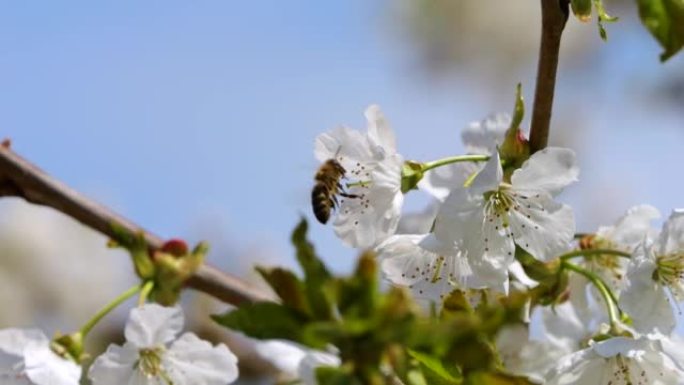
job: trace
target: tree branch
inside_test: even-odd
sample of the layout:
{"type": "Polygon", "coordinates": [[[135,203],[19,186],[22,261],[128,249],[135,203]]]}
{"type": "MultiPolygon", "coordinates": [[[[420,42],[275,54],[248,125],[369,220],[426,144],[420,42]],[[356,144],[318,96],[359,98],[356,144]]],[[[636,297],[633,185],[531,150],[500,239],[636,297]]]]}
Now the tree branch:
{"type": "MultiPolygon", "coordinates": [[[[162,239],[105,207],[89,199],[52,177],[12,151],[7,140],[0,145],[0,197],[7,196],[23,197],[28,202],[51,207],[79,221],[85,225],[115,240],[118,234],[114,231],[115,226],[131,233],[143,233],[150,248],[159,249],[163,243],[162,239]]],[[[221,301],[235,305],[258,301],[268,300],[272,298],[239,279],[206,264],[201,266],[192,278],[187,282],[188,286],[213,296],[221,301]]]]}
{"type": "Polygon", "coordinates": [[[541,0],[542,16],[542,28],[537,75],[530,134],[530,148],[533,153],[547,146],[552,110],[561,37],[569,15],[569,0],[541,0]]]}

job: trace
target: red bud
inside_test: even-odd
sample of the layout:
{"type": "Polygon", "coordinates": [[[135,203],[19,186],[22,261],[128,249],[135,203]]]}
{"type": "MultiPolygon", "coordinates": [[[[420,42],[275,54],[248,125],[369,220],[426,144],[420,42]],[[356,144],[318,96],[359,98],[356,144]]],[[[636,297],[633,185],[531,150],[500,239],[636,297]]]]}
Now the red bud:
{"type": "Polygon", "coordinates": [[[179,257],[188,254],[188,247],[186,242],[180,239],[173,238],[167,241],[162,245],[160,251],[179,257]]]}

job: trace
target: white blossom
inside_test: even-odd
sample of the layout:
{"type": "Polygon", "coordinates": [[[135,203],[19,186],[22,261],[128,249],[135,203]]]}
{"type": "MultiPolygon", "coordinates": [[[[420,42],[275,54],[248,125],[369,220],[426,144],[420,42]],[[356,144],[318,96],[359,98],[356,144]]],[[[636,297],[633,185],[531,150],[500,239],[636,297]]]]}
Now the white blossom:
{"type": "Polygon", "coordinates": [[[609,385],[628,384],[669,385],[684,384],[684,371],[676,350],[681,350],[683,346],[677,346],[663,335],[657,334],[651,334],[634,338],[626,337],[614,337],[598,342],[590,342],[588,347],[568,355],[561,359],[556,367],[548,374],[546,385],[609,385]]]}
{"type": "Polygon", "coordinates": [[[181,307],[164,307],[154,304],[148,304],[132,310],[125,328],[126,343],[122,346],[110,345],[106,352],[95,360],[89,372],[89,377],[94,385],[119,385],[123,384],[136,385],[150,384],[199,385],[221,385],[233,382],[238,377],[237,358],[223,343],[213,347],[209,342],[199,339],[194,333],[185,333],[177,338],[183,327],[184,320],[181,307]]]}
{"type": "Polygon", "coordinates": [[[298,369],[301,361],[307,354],[309,350],[289,341],[281,340],[253,340],[255,351],[261,358],[270,363],[287,379],[295,379],[298,375],[298,369]]]}
{"type": "Polygon", "coordinates": [[[684,210],[674,210],[664,225],[662,230],[655,242],[647,242],[637,248],[631,258],[627,274],[627,285],[620,298],[620,305],[632,318],[635,328],[646,333],[656,328],[662,333],[668,333],[675,327],[675,318],[669,298],[670,294],[676,302],[684,301],[684,210]]]}
{"type": "Polygon", "coordinates": [[[437,216],[434,233],[442,243],[458,245],[466,253],[470,261],[481,260],[506,270],[514,259],[515,243],[539,260],[548,260],[567,248],[574,235],[575,227],[574,218],[571,207],[553,201],[553,197],[569,184],[577,180],[578,170],[573,152],[567,149],[550,147],[533,154],[520,169],[513,171],[510,184],[503,181],[503,172],[497,152],[493,155],[482,170],[474,179],[470,187],[454,189],[441,207],[437,216]]]}
{"type": "Polygon", "coordinates": [[[4,385],[78,385],[81,375],[81,367],[75,363],[59,356],[51,350],[49,340],[41,331],[34,329],[16,329],[12,328],[0,330],[0,382],[4,385]]]}
{"type": "Polygon", "coordinates": [[[446,247],[430,233],[422,235],[394,235],[378,246],[377,252],[380,259],[384,277],[391,282],[396,285],[410,288],[416,298],[431,300],[438,302],[455,289],[463,289],[497,288],[504,291],[502,283],[506,281],[505,269],[489,264],[485,261],[471,261],[455,247],[446,247]]]}
{"type": "Polygon", "coordinates": [[[556,364],[559,359],[569,352],[547,341],[541,341],[530,339],[530,334],[527,325],[518,324],[505,327],[498,334],[496,338],[496,347],[504,366],[508,371],[517,375],[523,375],[537,382],[543,382],[546,373],[556,364]]]}
{"type": "Polygon", "coordinates": [[[372,247],[396,231],[404,196],[401,192],[401,178],[403,158],[396,150],[395,137],[378,106],[372,105],[364,112],[368,123],[368,130],[366,134],[346,127],[339,127],[318,136],[315,142],[315,157],[322,162],[332,159],[336,159],[345,170],[345,181],[347,197],[339,197],[339,204],[333,225],[336,233],[344,243],[353,247],[364,248],[372,247]]]}
{"type": "MultiPolygon", "coordinates": [[[[651,205],[641,205],[630,208],[613,226],[601,226],[595,235],[588,241],[592,249],[609,249],[632,253],[648,236],[652,234],[651,221],[660,217],[659,211],[651,205]]],[[[579,264],[603,279],[616,294],[622,289],[629,259],[613,254],[586,255],[579,264]]]]}

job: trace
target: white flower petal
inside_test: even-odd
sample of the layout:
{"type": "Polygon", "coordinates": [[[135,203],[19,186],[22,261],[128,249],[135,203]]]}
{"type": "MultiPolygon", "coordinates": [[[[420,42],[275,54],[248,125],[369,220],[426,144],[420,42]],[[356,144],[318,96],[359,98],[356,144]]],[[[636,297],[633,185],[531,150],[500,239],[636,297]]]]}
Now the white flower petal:
{"type": "Polygon", "coordinates": [[[146,377],[136,367],[139,357],[137,348],[128,342],[123,347],[115,345],[110,345],[105,353],[96,358],[89,370],[88,376],[94,385],[123,385],[148,384],[144,380],[146,377]]]}
{"type": "Polygon", "coordinates": [[[637,340],[632,338],[624,337],[614,337],[607,340],[599,342],[594,345],[594,351],[599,355],[605,358],[612,357],[626,352],[631,349],[637,348],[639,346],[637,340]]]}
{"type": "Polygon", "coordinates": [[[589,326],[582,323],[575,309],[569,301],[554,307],[544,307],[541,311],[542,322],[546,332],[545,337],[555,345],[564,348],[568,353],[574,351],[579,347],[581,342],[591,335],[587,327],[589,326]]]}
{"type": "Polygon", "coordinates": [[[684,372],[673,356],[669,355],[660,342],[666,339],[661,335],[649,335],[636,338],[616,337],[594,343],[588,348],[569,355],[562,359],[557,367],[550,373],[548,384],[578,384],[582,385],[597,384],[601,385],[632,384],[664,385],[684,383],[684,372]]]}
{"type": "Polygon", "coordinates": [[[280,371],[291,377],[296,376],[299,364],[306,354],[306,349],[292,342],[283,340],[256,340],[252,339],[257,354],[263,359],[269,362],[280,371]]]}
{"type": "Polygon", "coordinates": [[[460,188],[452,191],[444,202],[440,207],[435,220],[434,233],[437,238],[445,244],[463,244],[465,238],[473,232],[473,228],[484,222],[483,203],[483,199],[482,195],[476,194],[471,194],[470,189],[460,188]]]}
{"type": "Polygon", "coordinates": [[[496,346],[502,360],[506,369],[512,373],[526,376],[538,382],[542,383],[545,375],[550,369],[554,367],[559,359],[568,353],[568,352],[557,347],[541,341],[530,340],[527,326],[518,324],[516,325],[510,325],[501,330],[496,338],[496,346]]]}
{"type": "Polygon", "coordinates": [[[358,248],[368,248],[374,246],[395,232],[400,218],[401,207],[403,203],[403,195],[400,190],[402,158],[396,155],[379,164],[373,172],[372,183],[367,187],[359,186],[349,189],[349,193],[358,196],[358,198],[341,198],[337,216],[333,224],[335,232],[345,244],[358,248]]]}
{"type": "Polygon", "coordinates": [[[371,142],[380,153],[382,155],[380,159],[384,158],[384,155],[393,155],[396,151],[396,140],[393,132],[380,109],[380,107],[376,105],[371,105],[366,110],[364,114],[368,122],[368,136],[371,142]]]}
{"type": "Polygon", "coordinates": [[[660,217],[660,213],[655,207],[648,205],[639,205],[629,209],[625,215],[618,220],[614,226],[604,227],[599,228],[596,234],[598,238],[606,239],[611,243],[625,251],[630,252],[647,237],[651,228],[651,221],[660,217]]]}
{"type": "Polygon", "coordinates": [[[495,152],[485,164],[483,168],[474,179],[470,187],[472,194],[482,194],[488,191],[492,191],[498,189],[499,185],[503,179],[503,170],[500,162],[500,158],[498,152],[495,152]]]}
{"type": "Polygon", "coordinates": [[[568,250],[570,241],[574,238],[575,224],[573,210],[568,206],[555,202],[549,194],[544,192],[516,191],[514,195],[518,207],[509,211],[511,216],[510,221],[515,242],[538,260],[547,261],[555,257],[560,253],[568,250]]]}
{"type": "Polygon", "coordinates": [[[163,365],[174,385],[222,385],[231,383],[237,379],[238,375],[237,358],[225,345],[221,344],[214,347],[208,342],[200,339],[192,333],[186,333],[173,343],[167,353],[162,357],[163,365]]]}
{"type": "Polygon", "coordinates": [[[314,155],[318,161],[323,162],[329,159],[338,159],[345,168],[349,168],[351,162],[366,161],[373,159],[373,155],[371,151],[367,136],[357,130],[346,127],[337,127],[337,128],[321,134],[316,139],[314,145],[314,155]]]}
{"type": "Polygon", "coordinates": [[[512,174],[511,181],[512,185],[517,189],[530,190],[538,190],[547,191],[554,195],[561,191],[563,188],[576,181],[579,173],[579,169],[576,164],[575,157],[575,153],[571,150],[564,148],[552,147],[548,147],[533,154],[522,166],[512,174]]]}
{"type": "Polygon", "coordinates": [[[475,174],[481,171],[485,164],[479,162],[457,162],[429,170],[425,173],[423,178],[418,182],[418,187],[440,201],[444,201],[452,189],[464,187],[464,184],[475,174]]]}
{"type": "Polygon", "coordinates": [[[432,230],[439,206],[435,203],[430,203],[423,211],[410,213],[404,213],[401,217],[398,224],[396,232],[398,234],[426,234],[431,232],[432,230]]]}
{"type": "Polygon", "coordinates": [[[49,345],[49,339],[45,336],[43,332],[37,329],[27,329],[9,328],[0,330],[0,353],[4,353],[19,357],[23,356],[25,351],[34,349],[49,345]]]}
{"type": "Polygon", "coordinates": [[[148,304],[132,309],[125,328],[125,339],[140,348],[161,346],[174,339],[178,333],[182,330],[184,321],[183,313],[181,307],[165,307],[155,304],[148,304]]]}
{"type": "Polygon", "coordinates": [[[601,360],[596,359],[597,355],[592,349],[584,349],[560,359],[558,365],[546,375],[548,379],[545,385],[609,385],[605,377],[606,367],[606,363],[601,360]]]}
{"type": "Polygon", "coordinates": [[[467,128],[463,130],[461,136],[467,153],[474,154],[491,154],[496,152],[498,145],[502,144],[505,138],[505,134],[511,123],[511,119],[510,115],[503,113],[490,115],[481,121],[471,123],[467,128]]]}
{"type": "Polygon", "coordinates": [[[58,356],[49,348],[50,341],[40,330],[32,329],[19,329],[14,328],[0,330],[0,378],[3,384],[58,385],[77,385],[80,379],[81,367],[74,363],[58,356]]]}
{"type": "Polygon", "coordinates": [[[31,380],[32,384],[39,385],[79,385],[81,374],[81,367],[75,363],[67,360],[53,353],[47,344],[39,349],[32,349],[25,354],[25,366],[24,371],[27,377],[31,380]]]}
{"type": "Polygon", "coordinates": [[[675,324],[675,320],[672,307],[668,300],[667,294],[662,286],[652,278],[656,267],[655,262],[641,253],[633,255],[627,275],[627,284],[619,299],[620,307],[630,315],[637,330],[643,332],[650,332],[656,329],[666,334],[673,330],[675,324]]]}
{"type": "Polygon", "coordinates": [[[684,209],[677,209],[672,212],[670,216],[663,226],[663,229],[658,239],[656,246],[656,255],[664,255],[684,252],[684,209]]]}
{"type": "MultiPolygon", "coordinates": [[[[397,235],[389,238],[378,247],[377,252],[380,259],[384,277],[394,284],[410,288],[416,298],[425,299],[437,302],[457,287],[466,288],[472,273],[467,261],[457,250],[450,250],[446,253],[442,252],[437,253],[432,246],[438,241],[431,235],[397,235]],[[426,242],[431,244],[425,247],[426,242]]],[[[439,245],[440,250],[446,249],[439,245]]]]}

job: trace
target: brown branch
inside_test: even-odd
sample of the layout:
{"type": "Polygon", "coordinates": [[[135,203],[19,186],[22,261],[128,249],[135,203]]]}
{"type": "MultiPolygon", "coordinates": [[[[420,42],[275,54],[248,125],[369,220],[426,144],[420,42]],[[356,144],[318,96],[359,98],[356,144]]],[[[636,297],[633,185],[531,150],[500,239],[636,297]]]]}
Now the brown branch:
{"type": "MultiPolygon", "coordinates": [[[[162,239],[105,207],[89,199],[52,177],[12,151],[8,141],[0,146],[0,196],[12,196],[21,197],[29,202],[51,207],[79,221],[85,225],[115,240],[117,236],[116,228],[123,229],[130,233],[144,233],[147,244],[153,249],[159,249],[163,243],[162,239]]],[[[211,295],[224,302],[236,305],[263,300],[270,300],[269,296],[250,286],[246,282],[208,265],[203,265],[188,282],[188,286],[211,295]]]]}
{"type": "Polygon", "coordinates": [[[547,146],[551,118],[561,38],[569,13],[569,0],[541,0],[542,16],[542,30],[534,101],[530,133],[530,148],[533,153],[547,146]]]}

